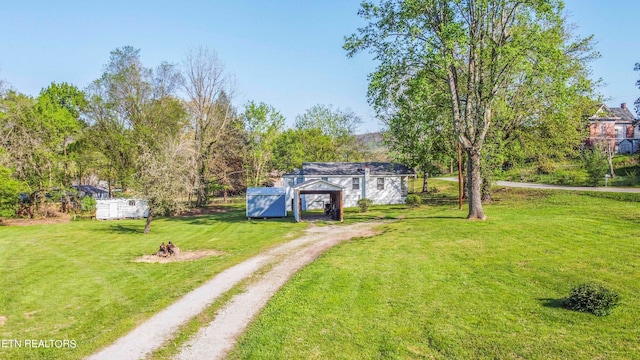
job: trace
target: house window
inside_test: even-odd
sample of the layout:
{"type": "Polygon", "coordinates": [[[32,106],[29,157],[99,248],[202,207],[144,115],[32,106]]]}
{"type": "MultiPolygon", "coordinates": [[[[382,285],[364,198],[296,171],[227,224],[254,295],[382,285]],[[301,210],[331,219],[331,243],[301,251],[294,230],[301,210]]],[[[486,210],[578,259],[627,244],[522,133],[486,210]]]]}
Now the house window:
{"type": "Polygon", "coordinates": [[[600,134],[602,135],[606,135],[606,126],[604,125],[600,125],[600,134]]]}
{"type": "Polygon", "coordinates": [[[352,178],[352,189],[355,190],[359,190],[360,188],[360,179],[358,178],[352,178]]]}
{"type": "Polygon", "coordinates": [[[134,206],[136,205],[135,200],[129,200],[129,206],[134,206]]]}
{"type": "Polygon", "coordinates": [[[328,181],[328,177],[322,177],[321,180],[328,181]]]}
{"type": "Polygon", "coordinates": [[[294,179],[289,179],[288,181],[288,185],[289,187],[293,187],[295,184],[294,179]]]}
{"type": "Polygon", "coordinates": [[[384,178],[377,178],[377,190],[384,190],[384,178]]]}

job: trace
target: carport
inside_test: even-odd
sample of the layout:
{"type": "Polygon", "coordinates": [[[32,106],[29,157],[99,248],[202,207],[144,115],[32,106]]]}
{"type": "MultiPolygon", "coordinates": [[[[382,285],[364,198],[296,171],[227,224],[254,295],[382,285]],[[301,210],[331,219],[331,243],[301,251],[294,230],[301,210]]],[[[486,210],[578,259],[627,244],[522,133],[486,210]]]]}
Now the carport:
{"type": "Polygon", "coordinates": [[[330,218],[337,221],[343,221],[343,208],[342,204],[343,192],[343,188],[340,186],[321,179],[316,179],[303,182],[293,187],[293,211],[296,222],[301,222],[301,216],[302,204],[301,195],[330,195],[330,203],[327,208],[330,218]]]}

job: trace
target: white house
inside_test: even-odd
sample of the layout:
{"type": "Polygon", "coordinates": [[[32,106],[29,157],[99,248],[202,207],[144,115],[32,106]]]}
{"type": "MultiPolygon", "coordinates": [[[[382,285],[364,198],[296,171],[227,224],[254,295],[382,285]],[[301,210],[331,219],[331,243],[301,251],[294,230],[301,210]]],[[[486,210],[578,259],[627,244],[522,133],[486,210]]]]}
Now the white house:
{"type": "MultiPolygon", "coordinates": [[[[397,204],[404,203],[408,190],[408,178],[416,175],[413,170],[401,164],[385,162],[311,162],[302,164],[302,168],[283,175],[283,185],[286,190],[287,210],[293,210],[294,186],[310,180],[323,180],[342,189],[342,201],[343,207],[356,207],[359,199],[366,198],[372,200],[374,204],[397,204]]],[[[304,194],[300,200],[302,210],[321,209],[331,201],[329,194],[304,194]]]]}

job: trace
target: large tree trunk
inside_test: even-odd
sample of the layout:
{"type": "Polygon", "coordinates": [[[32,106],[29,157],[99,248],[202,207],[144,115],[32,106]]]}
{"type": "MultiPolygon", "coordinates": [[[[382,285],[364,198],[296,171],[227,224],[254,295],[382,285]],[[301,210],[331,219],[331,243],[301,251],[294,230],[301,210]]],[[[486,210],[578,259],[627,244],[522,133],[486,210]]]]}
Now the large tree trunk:
{"type": "Polygon", "coordinates": [[[483,211],[481,194],[482,196],[482,181],[480,173],[480,155],[478,151],[474,149],[466,150],[468,157],[468,169],[467,173],[468,177],[469,205],[469,210],[468,219],[475,219],[486,220],[486,216],[483,211]]]}
{"type": "Polygon", "coordinates": [[[422,193],[427,193],[428,191],[428,175],[426,171],[423,174],[423,178],[422,193]]]}
{"type": "Polygon", "coordinates": [[[149,209],[148,217],[147,217],[145,226],[144,231],[145,234],[149,233],[150,229],[151,222],[153,218],[153,213],[151,209],[149,209]]]}

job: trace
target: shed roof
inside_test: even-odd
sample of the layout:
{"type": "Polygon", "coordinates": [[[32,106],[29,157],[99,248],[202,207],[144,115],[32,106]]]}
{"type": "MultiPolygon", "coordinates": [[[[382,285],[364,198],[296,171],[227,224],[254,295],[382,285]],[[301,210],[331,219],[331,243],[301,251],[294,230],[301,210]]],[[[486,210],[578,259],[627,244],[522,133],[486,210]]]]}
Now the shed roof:
{"type": "Polygon", "coordinates": [[[327,175],[363,175],[368,166],[370,175],[412,175],[416,173],[413,170],[401,164],[389,162],[306,162],[302,164],[302,169],[284,175],[320,176],[327,175]]]}
{"type": "Polygon", "coordinates": [[[247,195],[271,195],[269,196],[278,195],[285,195],[286,193],[285,189],[280,187],[258,187],[256,188],[247,188],[246,196],[247,195]]]}

